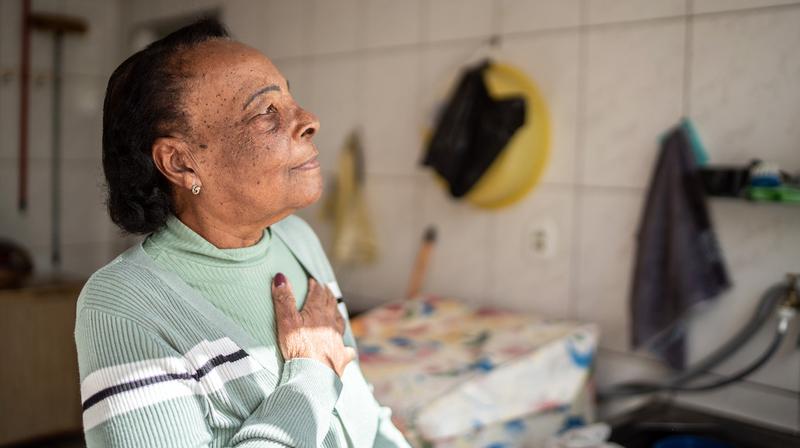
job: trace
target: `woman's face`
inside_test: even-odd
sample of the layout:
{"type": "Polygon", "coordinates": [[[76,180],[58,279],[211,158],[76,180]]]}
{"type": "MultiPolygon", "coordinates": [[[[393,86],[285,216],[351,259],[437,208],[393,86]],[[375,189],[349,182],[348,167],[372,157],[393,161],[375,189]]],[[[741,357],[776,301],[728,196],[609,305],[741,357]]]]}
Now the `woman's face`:
{"type": "Polygon", "coordinates": [[[202,187],[201,193],[188,199],[217,221],[237,225],[269,223],[317,200],[322,193],[322,178],[317,156],[318,152],[312,140],[319,127],[317,118],[297,104],[290,93],[288,83],[270,60],[256,50],[234,41],[219,40],[204,43],[185,54],[181,62],[184,72],[190,73],[183,97],[189,123],[189,135],[185,136],[196,164],[195,172],[202,187]]]}

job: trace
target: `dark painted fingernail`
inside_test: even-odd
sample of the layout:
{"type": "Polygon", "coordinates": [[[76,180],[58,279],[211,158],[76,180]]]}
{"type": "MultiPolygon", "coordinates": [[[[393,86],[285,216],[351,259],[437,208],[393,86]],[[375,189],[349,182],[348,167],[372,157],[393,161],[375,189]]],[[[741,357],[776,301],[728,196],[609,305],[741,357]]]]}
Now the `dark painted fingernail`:
{"type": "Polygon", "coordinates": [[[273,280],[275,287],[279,288],[285,285],[286,283],[286,278],[283,273],[278,273],[274,276],[273,280]]]}

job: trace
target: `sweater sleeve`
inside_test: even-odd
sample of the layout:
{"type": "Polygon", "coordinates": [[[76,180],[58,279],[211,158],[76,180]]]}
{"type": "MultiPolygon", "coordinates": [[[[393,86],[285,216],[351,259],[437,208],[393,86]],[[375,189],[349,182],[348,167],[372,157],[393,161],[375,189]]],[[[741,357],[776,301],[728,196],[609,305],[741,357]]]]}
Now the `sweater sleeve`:
{"type": "MultiPolygon", "coordinates": [[[[382,406],[378,403],[379,408],[377,433],[374,443],[374,447],[379,448],[409,448],[411,447],[405,437],[396,427],[391,419],[392,412],[389,407],[382,406]]],[[[345,345],[350,346],[357,349],[356,340],[353,334],[349,318],[349,314],[345,305],[341,302],[340,309],[345,320],[345,331],[343,336],[345,345]]]]}
{"type": "MultiPolygon", "coordinates": [[[[75,335],[79,361],[84,428],[87,447],[167,447],[172,448],[209,447],[215,437],[207,421],[211,410],[207,396],[208,390],[198,379],[197,371],[191,369],[182,354],[176,351],[162,338],[133,321],[93,309],[82,309],[78,315],[75,335]]],[[[297,447],[319,447],[330,428],[333,409],[342,387],[341,381],[332,369],[317,361],[309,359],[294,359],[286,362],[277,387],[230,438],[230,447],[242,448],[297,447]]]]}
{"type": "Polygon", "coordinates": [[[281,379],[277,388],[256,410],[230,442],[237,448],[255,448],[265,446],[274,446],[264,444],[265,439],[277,446],[302,447],[319,447],[329,431],[334,407],[342,388],[341,380],[332,369],[316,360],[304,358],[294,358],[285,363],[281,379]]]}
{"type": "Polygon", "coordinates": [[[392,413],[390,408],[384,406],[380,408],[380,414],[378,430],[374,444],[374,448],[412,448],[404,436],[396,427],[391,420],[392,413]]]}

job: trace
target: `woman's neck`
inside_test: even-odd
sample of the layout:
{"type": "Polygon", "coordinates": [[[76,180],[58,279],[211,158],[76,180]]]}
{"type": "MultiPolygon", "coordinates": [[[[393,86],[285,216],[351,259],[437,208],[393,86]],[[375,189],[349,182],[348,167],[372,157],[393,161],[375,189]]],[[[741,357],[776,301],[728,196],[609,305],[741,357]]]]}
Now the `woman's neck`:
{"type": "Polygon", "coordinates": [[[184,192],[175,196],[176,210],[175,216],[185,225],[219,249],[230,249],[247,247],[255,245],[261,238],[266,228],[292,214],[296,210],[288,208],[275,213],[253,216],[252,211],[240,208],[235,212],[220,214],[207,213],[210,207],[205,207],[202,200],[198,201],[196,197],[184,192]]]}
{"type": "Polygon", "coordinates": [[[234,224],[217,219],[214,217],[186,211],[176,215],[178,219],[195,232],[219,249],[227,249],[247,247],[255,245],[262,237],[264,229],[283,218],[283,216],[268,222],[247,224],[248,223],[238,223],[234,224]]]}

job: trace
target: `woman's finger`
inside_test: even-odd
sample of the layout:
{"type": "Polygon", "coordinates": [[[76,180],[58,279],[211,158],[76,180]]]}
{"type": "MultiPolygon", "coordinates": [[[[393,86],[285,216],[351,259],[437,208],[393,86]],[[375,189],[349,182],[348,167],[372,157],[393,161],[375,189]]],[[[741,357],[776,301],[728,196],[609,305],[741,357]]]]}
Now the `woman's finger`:
{"type": "Polygon", "coordinates": [[[308,290],[306,300],[303,306],[303,310],[309,312],[326,316],[330,316],[330,314],[336,307],[336,301],[329,289],[325,285],[320,283],[312,277],[308,277],[308,290]]]}
{"type": "Polygon", "coordinates": [[[277,273],[273,278],[271,290],[276,320],[279,331],[287,324],[295,323],[299,316],[296,306],[296,302],[290,285],[285,275],[281,273],[277,273]]]}
{"type": "Polygon", "coordinates": [[[319,285],[313,277],[309,276],[308,279],[308,283],[306,299],[303,305],[302,311],[309,311],[315,308],[319,308],[318,303],[320,301],[318,297],[319,293],[319,285]]]}
{"type": "Polygon", "coordinates": [[[335,313],[336,319],[336,328],[339,333],[343,335],[344,333],[345,327],[345,323],[344,319],[342,315],[338,310],[338,307],[335,313]]]}
{"type": "Polygon", "coordinates": [[[345,357],[346,361],[344,365],[346,366],[348,363],[356,359],[357,355],[357,354],[354,348],[347,346],[344,347],[345,357]]]}
{"type": "Polygon", "coordinates": [[[321,285],[321,289],[324,291],[325,297],[325,305],[328,307],[334,307],[338,308],[337,305],[335,296],[334,296],[332,291],[326,286],[328,285],[321,285]]]}

